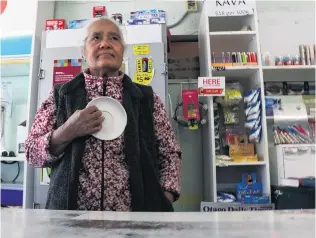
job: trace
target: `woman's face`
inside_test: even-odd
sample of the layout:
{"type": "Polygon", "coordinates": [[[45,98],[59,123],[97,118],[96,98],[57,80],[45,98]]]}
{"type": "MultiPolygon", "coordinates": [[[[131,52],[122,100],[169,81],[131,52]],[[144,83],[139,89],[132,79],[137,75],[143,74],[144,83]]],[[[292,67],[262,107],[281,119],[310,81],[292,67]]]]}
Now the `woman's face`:
{"type": "Polygon", "coordinates": [[[121,39],[119,30],[115,24],[108,20],[95,21],[89,28],[88,31],[88,35],[86,39],[85,46],[83,53],[85,59],[90,70],[103,70],[116,71],[120,69],[122,63],[124,51],[123,41],[121,39]]]}

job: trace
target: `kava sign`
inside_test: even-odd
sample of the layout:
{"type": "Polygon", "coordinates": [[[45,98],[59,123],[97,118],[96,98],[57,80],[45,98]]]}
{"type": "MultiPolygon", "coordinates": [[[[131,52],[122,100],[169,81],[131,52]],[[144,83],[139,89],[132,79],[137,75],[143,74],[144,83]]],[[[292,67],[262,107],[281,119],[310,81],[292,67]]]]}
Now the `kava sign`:
{"type": "Polygon", "coordinates": [[[217,1],[207,1],[208,5],[208,10],[209,14],[208,15],[213,17],[230,16],[254,15],[254,9],[255,5],[253,0],[248,1],[244,0],[243,1],[239,0],[219,0],[217,1]]]}

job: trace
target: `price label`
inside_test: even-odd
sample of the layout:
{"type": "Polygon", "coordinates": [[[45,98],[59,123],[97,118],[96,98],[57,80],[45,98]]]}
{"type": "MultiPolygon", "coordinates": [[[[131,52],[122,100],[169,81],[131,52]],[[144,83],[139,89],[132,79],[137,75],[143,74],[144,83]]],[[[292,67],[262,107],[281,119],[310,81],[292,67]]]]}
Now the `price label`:
{"type": "Polygon", "coordinates": [[[147,55],[151,52],[150,51],[149,45],[134,45],[133,47],[133,51],[135,56],[138,55],[147,55]]]}
{"type": "Polygon", "coordinates": [[[209,16],[217,17],[234,16],[252,15],[254,14],[255,4],[253,0],[248,1],[246,0],[240,1],[242,0],[219,0],[215,1],[207,1],[209,12],[209,16]]]}
{"type": "Polygon", "coordinates": [[[213,65],[212,70],[215,71],[225,71],[226,67],[225,69],[225,66],[216,66],[214,67],[213,65]]]}

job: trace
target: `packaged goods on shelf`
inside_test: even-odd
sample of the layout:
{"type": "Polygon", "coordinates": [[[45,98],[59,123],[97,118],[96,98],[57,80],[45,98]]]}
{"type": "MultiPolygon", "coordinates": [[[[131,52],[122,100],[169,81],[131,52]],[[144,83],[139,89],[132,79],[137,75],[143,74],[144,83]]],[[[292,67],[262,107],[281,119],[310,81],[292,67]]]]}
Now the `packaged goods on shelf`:
{"type": "Polygon", "coordinates": [[[221,153],[221,142],[219,132],[219,125],[220,117],[218,109],[218,107],[217,103],[215,103],[213,104],[214,112],[214,126],[215,132],[214,130],[215,138],[215,154],[218,155],[221,153]]]}
{"type": "Polygon", "coordinates": [[[261,136],[261,88],[249,90],[245,97],[243,97],[242,86],[237,82],[231,82],[226,84],[225,89],[225,96],[221,97],[216,97],[214,101],[216,108],[214,111],[214,117],[218,117],[223,118],[220,123],[214,122],[215,138],[221,138],[220,143],[216,143],[216,160],[218,165],[222,165],[228,162],[245,163],[258,162],[259,159],[255,152],[255,144],[260,142],[261,136]]]}
{"type": "Polygon", "coordinates": [[[279,127],[278,125],[274,125],[272,130],[273,130],[274,141],[275,145],[284,144],[310,144],[315,142],[315,137],[314,139],[315,133],[315,120],[313,120],[313,121],[309,123],[309,129],[305,128],[301,125],[291,125],[284,127],[279,127]]]}
{"type": "Polygon", "coordinates": [[[264,83],[264,87],[265,95],[268,96],[292,95],[315,95],[315,82],[310,82],[302,80],[303,81],[285,82],[266,82],[264,83]]]}
{"type": "Polygon", "coordinates": [[[217,202],[227,203],[231,203],[236,201],[236,196],[234,194],[226,192],[218,192],[217,197],[217,202]]]}
{"type": "Polygon", "coordinates": [[[251,204],[258,204],[269,203],[269,196],[264,195],[263,192],[263,187],[262,183],[258,182],[257,179],[257,174],[255,173],[243,173],[242,176],[242,181],[236,185],[236,193],[237,201],[242,203],[251,204]]]}
{"type": "Polygon", "coordinates": [[[93,18],[102,17],[107,15],[106,7],[104,6],[94,6],[93,9],[93,18]]]}
{"type": "Polygon", "coordinates": [[[156,9],[148,9],[150,10],[145,10],[135,11],[130,13],[130,19],[126,22],[124,23],[127,25],[136,25],[151,24],[166,23],[166,12],[162,10],[156,9]]]}
{"type": "Polygon", "coordinates": [[[87,23],[88,23],[88,19],[80,19],[78,20],[69,20],[68,23],[68,29],[75,29],[84,28],[87,23]]]}
{"type": "Polygon", "coordinates": [[[261,138],[262,129],[261,122],[261,88],[256,88],[258,89],[253,89],[249,90],[244,100],[246,104],[245,113],[246,117],[246,121],[245,126],[248,129],[249,141],[253,143],[259,143],[261,138]]]}
{"type": "Polygon", "coordinates": [[[67,28],[65,19],[48,19],[47,21],[46,19],[46,24],[45,28],[47,31],[50,30],[60,30],[65,29],[67,28]]]}
{"type": "Polygon", "coordinates": [[[257,58],[257,54],[254,52],[222,52],[220,56],[216,55],[216,53],[212,51],[212,67],[234,66],[244,66],[257,65],[258,63],[257,58]]]}
{"type": "Polygon", "coordinates": [[[123,19],[122,14],[118,13],[114,13],[116,14],[112,14],[112,16],[111,16],[113,20],[115,20],[117,23],[122,24],[123,23],[123,19]]]}
{"type": "MultiPolygon", "coordinates": [[[[315,53],[312,53],[311,46],[307,45],[299,45],[299,49],[297,54],[292,54],[278,55],[274,56],[274,65],[277,66],[281,66],[300,65],[311,65],[316,64],[316,45],[313,46],[314,52],[315,53]]],[[[263,66],[269,66],[273,65],[270,53],[268,52],[264,52],[266,53],[262,53],[261,57],[263,66]]]]}

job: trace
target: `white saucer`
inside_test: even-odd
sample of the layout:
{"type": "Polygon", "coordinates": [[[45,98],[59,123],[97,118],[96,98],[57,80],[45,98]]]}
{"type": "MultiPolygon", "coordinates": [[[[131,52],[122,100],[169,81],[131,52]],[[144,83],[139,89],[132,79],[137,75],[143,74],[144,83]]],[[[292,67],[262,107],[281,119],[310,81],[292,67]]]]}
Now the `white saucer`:
{"type": "Polygon", "coordinates": [[[102,96],[96,98],[89,102],[87,106],[95,105],[102,113],[105,119],[102,124],[102,129],[96,133],[93,134],[93,136],[101,140],[112,140],[117,138],[124,132],[127,122],[127,115],[125,110],[121,103],[110,97],[102,96]]]}

